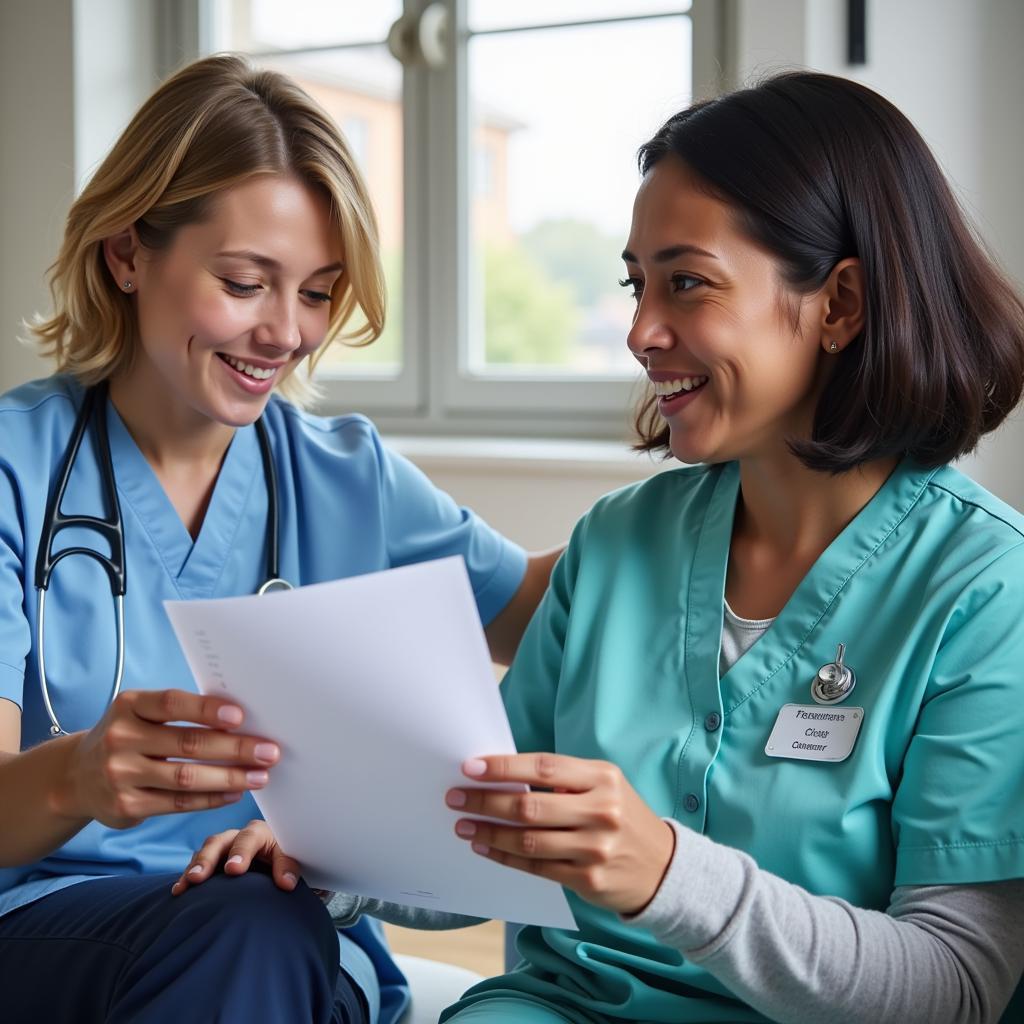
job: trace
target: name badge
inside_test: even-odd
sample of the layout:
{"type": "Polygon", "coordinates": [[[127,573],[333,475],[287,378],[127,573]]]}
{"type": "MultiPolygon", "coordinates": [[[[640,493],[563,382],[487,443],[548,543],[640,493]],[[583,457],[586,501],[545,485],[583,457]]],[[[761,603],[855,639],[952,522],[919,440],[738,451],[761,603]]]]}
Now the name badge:
{"type": "Polygon", "coordinates": [[[765,748],[765,753],[771,757],[828,762],[841,762],[849,756],[856,741],[864,716],[863,707],[826,707],[819,705],[786,704],[781,709],[765,748]]]}

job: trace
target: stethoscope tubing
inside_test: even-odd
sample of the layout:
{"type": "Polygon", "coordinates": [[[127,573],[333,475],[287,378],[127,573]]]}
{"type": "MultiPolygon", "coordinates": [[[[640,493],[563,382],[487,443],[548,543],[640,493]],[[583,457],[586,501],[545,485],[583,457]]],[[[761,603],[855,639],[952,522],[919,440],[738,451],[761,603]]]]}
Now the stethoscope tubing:
{"type": "MultiPolygon", "coordinates": [[[[124,601],[127,584],[126,560],[123,522],[111,455],[105,412],[107,384],[103,382],[86,390],[56,483],[49,494],[37,554],[34,579],[37,596],[36,642],[38,671],[43,700],[50,723],[50,736],[68,735],[60,723],[49,692],[45,662],[45,598],[53,570],[61,559],[73,554],[87,555],[100,563],[108,575],[115,604],[116,664],[110,703],[118,696],[123,681],[125,662],[124,601]],[[98,460],[109,509],[109,518],[80,515],[63,515],[61,505],[84,435],[93,419],[98,460]],[[110,558],[93,549],[79,546],[63,549],[54,556],[53,545],[57,534],[63,527],[88,527],[100,533],[111,544],[110,558]]],[[[255,423],[268,495],[267,548],[267,576],[257,593],[291,589],[291,584],[279,576],[279,508],[277,479],[266,427],[261,416],[255,423]]]]}

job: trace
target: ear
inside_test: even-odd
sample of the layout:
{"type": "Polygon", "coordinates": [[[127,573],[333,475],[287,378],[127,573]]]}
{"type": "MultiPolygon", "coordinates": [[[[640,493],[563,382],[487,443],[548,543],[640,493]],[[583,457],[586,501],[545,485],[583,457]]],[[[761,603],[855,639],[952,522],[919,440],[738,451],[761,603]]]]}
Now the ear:
{"type": "Polygon", "coordinates": [[[131,225],[120,232],[104,239],[102,243],[103,256],[117,288],[130,294],[138,285],[137,276],[140,245],[135,226],[131,225]]]}
{"type": "Polygon", "coordinates": [[[863,270],[859,259],[851,257],[840,261],[833,269],[822,289],[824,304],[821,325],[821,343],[826,352],[834,354],[842,350],[857,338],[863,329],[866,312],[866,294],[863,270]]]}

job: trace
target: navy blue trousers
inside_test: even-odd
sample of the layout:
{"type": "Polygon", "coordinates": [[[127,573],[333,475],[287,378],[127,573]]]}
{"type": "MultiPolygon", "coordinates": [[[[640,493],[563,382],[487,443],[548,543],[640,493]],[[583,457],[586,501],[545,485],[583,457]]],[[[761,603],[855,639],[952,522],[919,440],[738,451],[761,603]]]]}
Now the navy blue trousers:
{"type": "Polygon", "coordinates": [[[368,1024],[365,998],[340,966],[337,936],[325,907],[303,882],[290,894],[276,888],[269,875],[251,872],[239,877],[217,876],[175,898],[169,894],[176,875],[110,877],[76,884],[0,917],[0,1019],[6,1024],[180,1024],[187,1021],[205,1024],[368,1024]]]}

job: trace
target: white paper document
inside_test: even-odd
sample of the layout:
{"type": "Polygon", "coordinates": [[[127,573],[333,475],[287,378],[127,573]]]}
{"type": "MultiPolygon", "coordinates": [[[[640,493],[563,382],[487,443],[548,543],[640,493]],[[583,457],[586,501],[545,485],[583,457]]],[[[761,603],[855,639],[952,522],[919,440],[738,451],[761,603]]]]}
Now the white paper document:
{"type": "Polygon", "coordinates": [[[576,929],[563,889],[558,884],[488,861],[453,833],[458,813],[446,807],[443,794],[452,786],[473,787],[459,767],[468,757],[516,751],[494,676],[463,559],[456,557],[261,596],[165,603],[167,610],[201,693],[229,696],[246,711],[245,732],[278,741],[283,754],[266,787],[253,795],[284,850],[299,861],[309,885],[416,906],[516,922],[576,929]]]}

